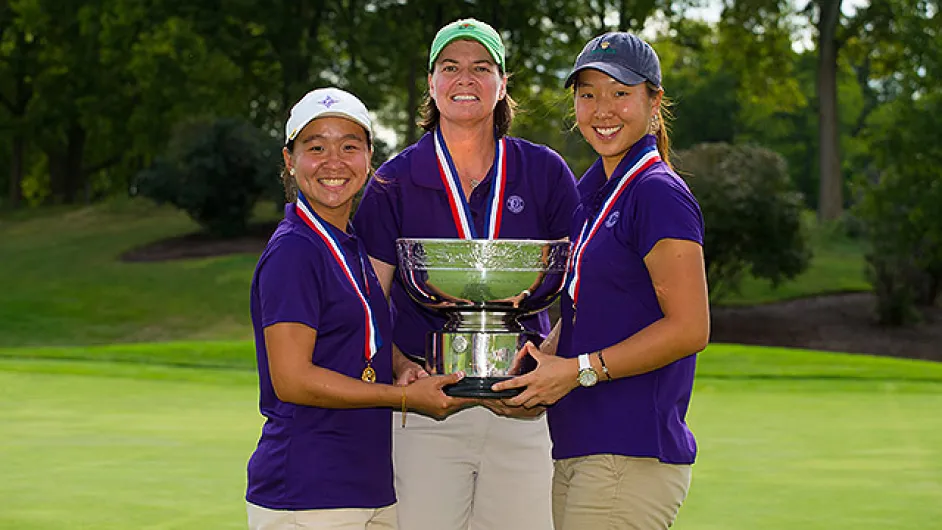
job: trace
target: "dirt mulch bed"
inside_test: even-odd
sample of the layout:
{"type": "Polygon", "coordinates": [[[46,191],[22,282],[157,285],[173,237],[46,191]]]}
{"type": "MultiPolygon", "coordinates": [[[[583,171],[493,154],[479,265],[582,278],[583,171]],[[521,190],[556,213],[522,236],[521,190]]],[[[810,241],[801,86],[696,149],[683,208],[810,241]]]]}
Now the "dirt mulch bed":
{"type": "Polygon", "coordinates": [[[272,223],[253,224],[248,227],[248,233],[241,237],[226,239],[220,239],[201,232],[192,233],[172,238],[157,241],[129,250],[120,256],[121,261],[134,262],[161,261],[210,257],[238,253],[260,254],[277,225],[277,221],[272,223]]]}
{"type": "MultiPolygon", "coordinates": [[[[907,328],[888,328],[879,326],[874,319],[875,298],[868,292],[819,296],[768,304],[738,307],[716,307],[712,309],[712,328],[711,341],[755,345],[789,347],[923,359],[942,362],[942,306],[927,311],[925,322],[907,328]]],[[[252,225],[248,236],[224,240],[214,239],[201,232],[155,242],[127,252],[120,258],[125,261],[158,261],[207,257],[235,253],[260,254],[277,223],[252,225]]]]}
{"type": "Polygon", "coordinates": [[[712,310],[712,341],[758,345],[792,347],[942,361],[942,308],[937,307],[927,310],[925,322],[905,328],[889,328],[878,325],[874,317],[875,297],[869,293],[851,293],[819,296],[769,304],[741,307],[719,307],[712,310]]]}

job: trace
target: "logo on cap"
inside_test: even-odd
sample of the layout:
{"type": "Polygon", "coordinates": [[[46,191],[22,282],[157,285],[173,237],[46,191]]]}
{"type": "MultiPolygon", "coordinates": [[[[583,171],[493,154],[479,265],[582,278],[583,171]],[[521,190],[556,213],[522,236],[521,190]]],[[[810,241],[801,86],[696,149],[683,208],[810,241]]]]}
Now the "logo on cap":
{"type": "Polygon", "coordinates": [[[319,102],[322,105],[329,109],[333,104],[339,103],[339,100],[337,100],[333,99],[330,95],[327,95],[324,99],[319,102]]]}
{"type": "Polygon", "coordinates": [[[611,47],[611,43],[608,41],[603,41],[590,53],[597,54],[617,54],[617,50],[611,47]]]}
{"type": "Polygon", "coordinates": [[[466,23],[461,24],[459,27],[463,29],[473,27],[473,24],[469,23],[466,22],[466,23]]]}

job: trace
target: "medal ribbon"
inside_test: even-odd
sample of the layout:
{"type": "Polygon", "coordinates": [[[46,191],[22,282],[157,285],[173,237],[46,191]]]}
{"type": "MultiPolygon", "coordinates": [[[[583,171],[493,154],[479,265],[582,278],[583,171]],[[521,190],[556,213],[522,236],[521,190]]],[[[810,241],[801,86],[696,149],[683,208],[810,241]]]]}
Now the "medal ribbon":
{"type": "Polygon", "coordinates": [[[581,279],[581,270],[583,255],[588,244],[595,235],[613,207],[618,198],[636,176],[661,159],[655,145],[643,150],[637,157],[604,202],[600,210],[593,220],[587,216],[579,235],[572,248],[569,260],[567,283],[567,290],[572,300],[574,310],[577,304],[581,279]]]}
{"type": "MultiPolygon", "coordinates": [[[[448,193],[449,203],[456,228],[460,239],[478,239],[473,223],[469,205],[463,191],[459,177],[441,132],[441,128],[436,128],[434,139],[440,175],[448,193]]],[[[497,142],[494,166],[496,173],[488,199],[486,233],[486,239],[497,239],[499,235],[506,184],[506,171],[505,138],[500,138],[497,142]]]]}
{"type": "MultiPolygon", "coordinates": [[[[346,257],[336,237],[331,232],[323,221],[313,214],[313,209],[299,190],[296,205],[300,217],[308,227],[312,229],[324,242],[330,251],[332,256],[356,292],[365,313],[365,338],[364,355],[368,364],[372,359],[382,344],[382,340],[379,334],[376,320],[368,300],[356,279],[346,257]]],[[[361,269],[363,273],[363,279],[367,294],[369,293],[369,282],[362,256],[359,256],[361,269]]]]}

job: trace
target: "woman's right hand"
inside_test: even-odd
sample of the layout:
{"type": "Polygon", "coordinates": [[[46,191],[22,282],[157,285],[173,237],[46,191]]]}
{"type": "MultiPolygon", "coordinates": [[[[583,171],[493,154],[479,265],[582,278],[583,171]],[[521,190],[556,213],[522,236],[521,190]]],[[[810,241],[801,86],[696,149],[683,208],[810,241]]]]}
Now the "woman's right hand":
{"type": "Polygon", "coordinates": [[[420,365],[408,359],[404,358],[397,366],[395,373],[395,384],[398,386],[407,386],[420,379],[429,377],[428,372],[420,365]]]}
{"type": "Polygon", "coordinates": [[[453,374],[437,376],[427,376],[416,380],[404,388],[407,408],[437,419],[442,419],[456,411],[475,404],[476,400],[469,398],[454,398],[444,394],[443,387],[459,382],[464,376],[464,372],[458,372],[453,374]]]}
{"type": "Polygon", "coordinates": [[[393,370],[395,386],[407,386],[419,379],[429,377],[428,372],[421,366],[404,355],[394,343],[393,348],[393,370]]]}

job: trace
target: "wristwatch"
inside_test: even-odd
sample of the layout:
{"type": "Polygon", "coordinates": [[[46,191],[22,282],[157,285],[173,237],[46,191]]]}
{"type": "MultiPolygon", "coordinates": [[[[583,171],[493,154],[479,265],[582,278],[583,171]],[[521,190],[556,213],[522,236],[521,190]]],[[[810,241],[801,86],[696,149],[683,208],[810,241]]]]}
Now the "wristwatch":
{"type": "Polygon", "coordinates": [[[597,372],[591,365],[589,358],[589,354],[582,354],[578,356],[579,369],[578,378],[579,384],[584,387],[590,387],[595,385],[598,381],[599,377],[597,372]]]}

